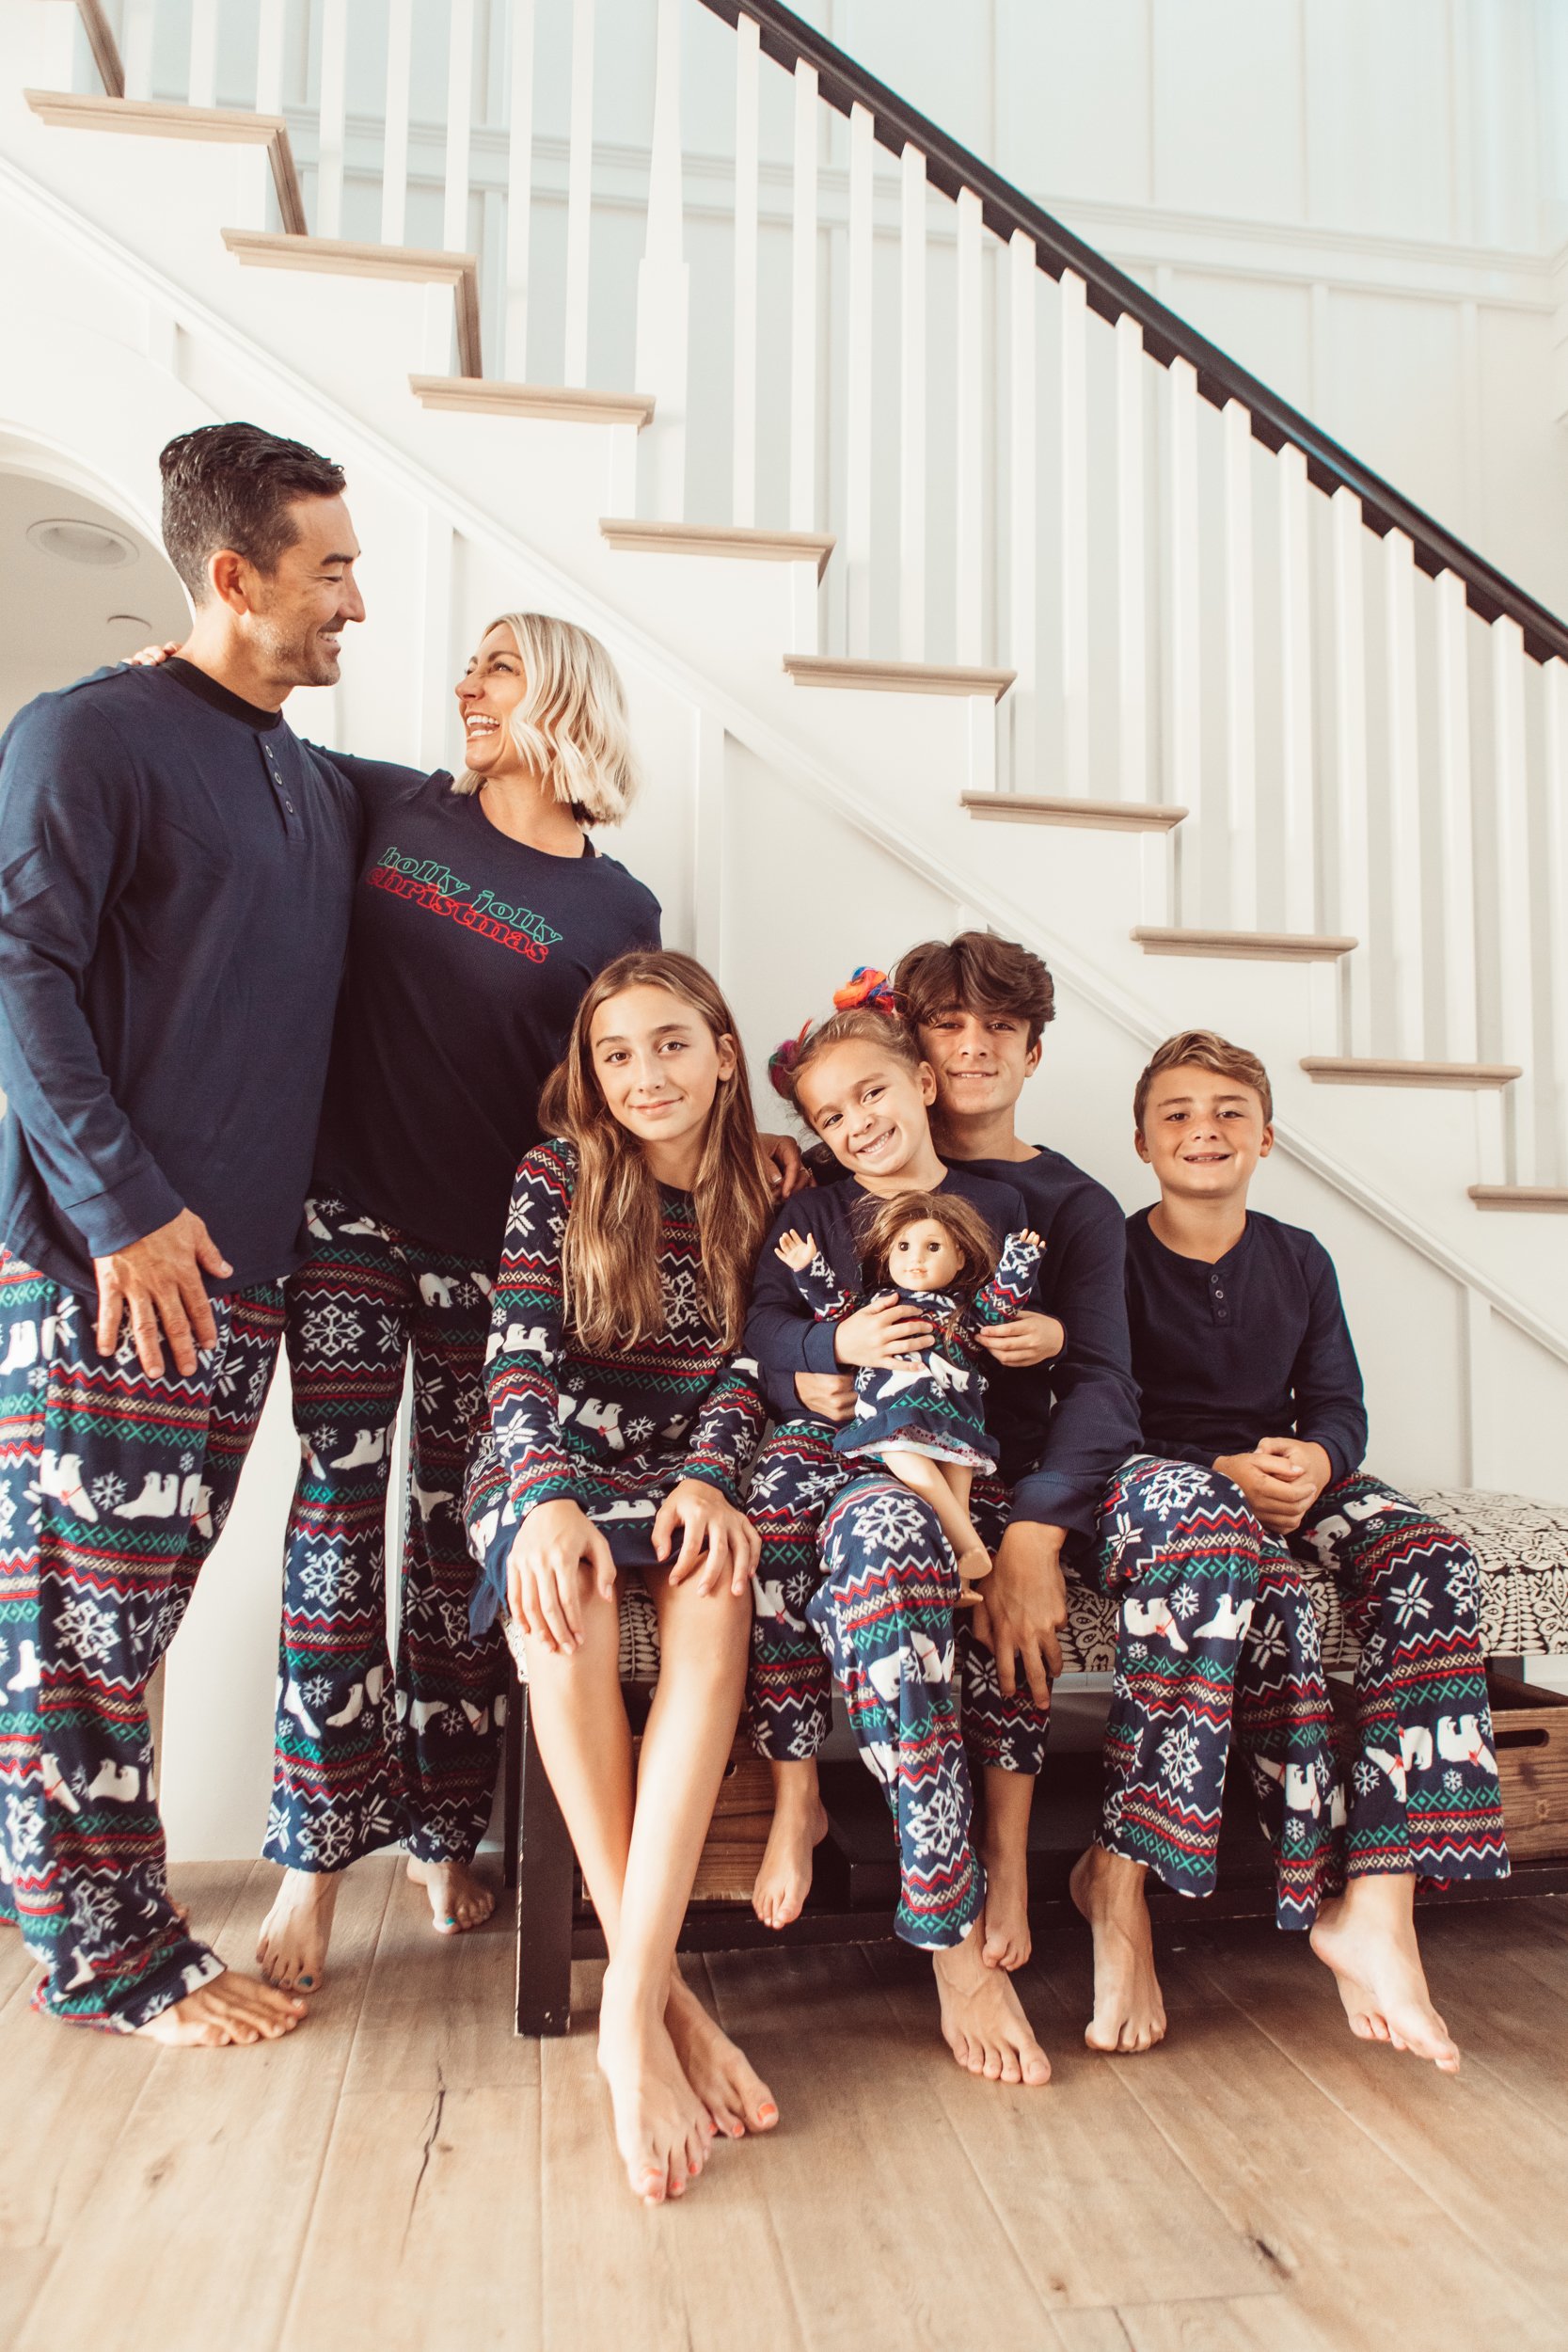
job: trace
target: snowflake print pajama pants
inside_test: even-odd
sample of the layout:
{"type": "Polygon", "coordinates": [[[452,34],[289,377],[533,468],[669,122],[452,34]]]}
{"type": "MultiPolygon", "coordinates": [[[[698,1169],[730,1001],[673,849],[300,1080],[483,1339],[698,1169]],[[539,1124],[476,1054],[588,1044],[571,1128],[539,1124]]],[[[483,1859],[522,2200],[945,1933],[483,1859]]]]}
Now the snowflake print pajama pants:
{"type": "Polygon", "coordinates": [[[135,2029],[221,1972],[225,1963],[186,1931],[167,1899],[164,1837],[151,1789],[152,1746],[145,1692],[182,1619],[199,1569],[227,1516],[270,1381],[284,1317],[280,1290],[263,1285],[214,1300],[217,1337],[191,1377],[145,1375],[127,1343],[112,1359],[98,1356],[89,1306],[0,1250],[0,1916],[16,1922],[45,1973],[34,2005],[65,2019],[118,2030],[135,2029]]]}
{"type": "MultiPolygon", "coordinates": [[[[896,1823],[900,1859],[897,1934],[923,1948],[947,1948],[961,1942],[984,1907],[985,1875],[971,1838],[972,1761],[1036,1772],[1046,1725],[1027,1698],[1004,1699],[990,1657],[954,1618],[958,1583],[949,1549],[928,1507],[889,1475],[865,1476],[834,1452],[831,1428],[804,1420],[779,1429],[757,1456],[746,1505],[761,1538],[748,1702],[755,1745],[770,1760],[815,1757],[831,1730],[833,1686],[841,1690],[863,1760],[882,1785],[896,1823]],[[962,1731],[955,1684],[955,1665],[963,1681],[962,1731]]],[[[999,1541],[1007,1491],[993,1480],[976,1479],[972,1500],[981,1535],[999,1541]]]]}
{"type": "Polygon", "coordinates": [[[303,1461],[288,1523],[274,1788],[263,1853],[301,1870],[335,1871],[395,1837],[423,1861],[470,1860],[488,1820],[498,1760],[504,1654],[499,1629],[476,1642],[467,1626],[472,1572],[460,1513],[466,1463],[483,1411],[490,1273],[432,1249],[336,1199],[318,1199],[307,1206],[316,1254],[285,1286],[288,1357],[303,1461]],[[412,1349],[413,1421],[396,1674],[389,1659],[386,1584],[386,1522],[392,1436],[412,1349]]]}

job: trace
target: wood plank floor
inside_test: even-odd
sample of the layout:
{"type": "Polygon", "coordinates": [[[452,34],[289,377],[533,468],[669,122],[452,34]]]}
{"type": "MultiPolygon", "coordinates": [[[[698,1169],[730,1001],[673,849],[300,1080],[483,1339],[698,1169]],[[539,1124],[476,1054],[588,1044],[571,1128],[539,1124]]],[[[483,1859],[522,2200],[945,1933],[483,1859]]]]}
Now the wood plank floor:
{"type": "MultiPolygon", "coordinates": [[[[0,2347],[14,2352],[1383,2352],[1390,2341],[1557,2352],[1568,2342],[1568,1899],[1426,1913],[1433,1985],[1466,2048],[1457,2080],[1353,2042],[1302,1938],[1194,1922],[1161,1938],[1172,2036],[1148,2058],[1108,2062],[1082,2048],[1089,1967],[1082,1936],[1053,1937],[1021,1984],[1057,2072],[1045,2092],[1005,2091],[961,2075],[941,2050],[927,1963],[890,1947],[739,1953],[687,1963],[695,1983],[770,2080],[784,2118],[772,2140],[723,2149],[682,2207],[651,2215],[624,2192],[592,2058],[596,1967],[578,1970],[578,2031],[561,2042],[523,2044],[509,2032],[511,1943],[504,1924],[450,1944],[432,1935],[423,1893],[383,1859],[355,1870],[339,1907],[333,1972],[306,2028],[277,2048],[223,2054],[169,2052],[53,2026],[28,2010],[32,1973],[12,1933],[0,1934],[0,2347]]],[[[246,1963],[275,1874],[237,1864],[176,1873],[203,1933],[246,1963]]]]}

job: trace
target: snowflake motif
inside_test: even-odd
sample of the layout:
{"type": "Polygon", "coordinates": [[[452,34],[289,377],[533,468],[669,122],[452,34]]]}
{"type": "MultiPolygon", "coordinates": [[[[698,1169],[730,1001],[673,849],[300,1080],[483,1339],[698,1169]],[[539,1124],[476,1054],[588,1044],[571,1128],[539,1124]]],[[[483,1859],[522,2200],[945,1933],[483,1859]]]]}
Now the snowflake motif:
{"type": "Polygon", "coordinates": [[[912,1809],[907,1819],[907,1831],[917,1856],[948,1856],[955,1851],[962,1836],[963,1810],[958,1790],[946,1786],[938,1788],[925,1804],[912,1809]]]}
{"type": "Polygon", "coordinates": [[[71,1890],[71,1921],[84,1948],[102,1948],[110,1942],[119,1922],[119,1907],[114,1894],[89,1881],[81,1881],[71,1890]]]}
{"type": "Polygon", "coordinates": [[[317,1608],[330,1609],[350,1601],[358,1581],[358,1570],[343,1565],[334,1547],[326,1546],[319,1552],[308,1555],[301,1576],[302,1588],[309,1601],[317,1608]]]}
{"type": "Polygon", "coordinates": [[[404,1335],[400,1319],[395,1314],[381,1312],[376,1316],[374,1338],[379,1352],[393,1356],[401,1353],[404,1343],[404,1335]]]}
{"type": "Polygon", "coordinates": [[[628,1440],[633,1446],[641,1446],[653,1435],[655,1424],[650,1417],[639,1414],[626,1424],[626,1434],[628,1440]]]}
{"type": "Polygon", "coordinates": [[[788,1743],[788,1755],[793,1759],[803,1760],[812,1758],[816,1755],[819,1743],[813,1730],[808,1726],[801,1726],[793,1733],[788,1743]]]}
{"type": "Polygon", "coordinates": [[[1107,1576],[1113,1576],[1118,1572],[1128,1552],[1138,1549],[1141,1534],[1127,1512],[1120,1512],[1101,1538],[1102,1549],[1106,1556],[1105,1565],[1107,1576]]]}
{"type": "Polygon", "coordinates": [[[918,1503],[889,1488],[869,1494],[854,1510],[853,1532],[867,1549],[896,1550],[908,1544],[920,1542],[927,1535],[927,1518],[918,1503]]]}
{"type": "Polygon", "coordinates": [[[1355,1788],[1362,1794],[1369,1794],[1376,1788],[1381,1776],[1378,1768],[1364,1757],[1356,1763],[1354,1772],[1355,1788]]]}
{"type": "Polygon", "coordinates": [[[13,1794],[7,1800],[7,1838],[9,1861],[14,1865],[29,1861],[43,1849],[43,1820],[41,1806],[34,1800],[13,1794]]]}
{"type": "Polygon", "coordinates": [[[285,1851],[289,1850],[291,1826],[287,1812],[282,1804],[276,1800],[270,1804],[263,1842],[265,1847],[276,1845],[285,1851]]]}
{"type": "Polygon", "coordinates": [[[353,1848],[354,1838],[349,1823],[325,1816],[317,1820],[302,1822],[297,1833],[297,1850],[305,1860],[315,1863],[322,1870],[332,1871],[343,1867],[353,1848]]]}
{"type": "Polygon", "coordinates": [[[1147,1660],[1148,1653],[1148,1645],[1142,1642],[1131,1641],[1125,1645],[1125,1654],[1131,1661],[1141,1661],[1147,1660]]]}
{"type": "Polygon", "coordinates": [[[47,1386],[48,1371],[46,1366],[40,1364],[33,1367],[27,1374],[27,1385],[30,1391],[40,1391],[47,1386]]]}
{"type": "Polygon", "coordinates": [[[0,1540],[8,1535],[14,1521],[16,1505],[14,1497],[8,1490],[0,1489],[0,1540]]]}
{"type": "Polygon", "coordinates": [[[182,1474],[188,1474],[197,1468],[198,1458],[194,1451],[182,1451],[180,1456],[180,1469],[182,1474]]]}
{"type": "Polygon", "coordinates": [[[695,1268],[684,1265],[671,1266],[660,1263],[660,1284],[667,1323],[672,1331],[702,1323],[702,1311],[695,1268]]]}
{"type": "Polygon", "coordinates": [[[303,1698],[312,1708],[319,1709],[325,1707],[333,1694],[334,1685],[326,1675],[317,1675],[309,1677],[300,1686],[303,1698]]]}
{"type": "Polygon", "coordinates": [[[753,1476],[750,1489],[750,1500],[771,1500],[776,1497],[781,1483],[790,1466],[782,1456],[770,1461],[753,1476]]]}
{"type": "Polygon", "coordinates": [[[1200,1607],[1200,1597],[1196,1587],[1190,1584],[1181,1585],[1171,1598],[1170,1606],[1174,1614],[1184,1621],[1196,1614],[1200,1607]]]}
{"type": "Polygon", "coordinates": [[[1165,1523],[1189,1510],[1204,1488],[1209,1474],[1194,1466],[1172,1462],[1162,1462],[1142,1485],[1142,1498],[1147,1509],[1165,1523]]]}
{"type": "Polygon", "coordinates": [[[1389,1587],[1388,1598],[1393,1607],[1396,1620],[1402,1629],[1408,1629],[1420,1624],[1431,1615],[1432,1604],[1427,1597],[1425,1578],[1413,1573],[1405,1585],[1389,1587]]]}
{"type": "Polygon", "coordinates": [[[1157,1751],[1158,1759],[1166,1782],[1173,1789],[1184,1790],[1190,1788],[1202,1769],[1202,1757],[1197,1740],[1187,1726],[1179,1724],[1171,1728],[1161,1741],[1157,1751]]]}
{"type": "Polygon", "coordinates": [[[1282,1618],[1275,1613],[1259,1622],[1255,1615],[1250,1625],[1248,1641],[1255,1659],[1260,1666],[1273,1666],[1283,1662],[1290,1653],[1282,1618]]]}
{"type": "Polygon", "coordinates": [[[507,1234],[521,1237],[530,1234],[532,1229],[532,1203],[526,1194],[518,1193],[513,1198],[509,1210],[506,1226],[507,1234]]]}
{"type": "Polygon", "coordinates": [[[90,1664],[107,1661],[118,1646],[119,1631],[112,1613],[83,1595],[73,1596],[54,1622],[54,1630],[81,1661],[90,1664]]]}
{"type": "Polygon", "coordinates": [[[1464,1784],[1463,1774],[1457,1769],[1450,1769],[1444,1773],[1442,1785],[1445,1791],[1451,1795],[1457,1795],[1462,1791],[1464,1784]]]}
{"type": "Polygon", "coordinates": [[[126,1498],[129,1490],[126,1482],[115,1472],[105,1472],[90,1481],[89,1493],[102,1513],[110,1512],[126,1498]]]}
{"type": "Polygon", "coordinates": [[[359,1343],[363,1337],[363,1327],[357,1315],[329,1300],[312,1309],[301,1320],[301,1335],[307,1347],[313,1356],[328,1358],[343,1353],[359,1343]]]}
{"type": "Polygon", "coordinates": [[[226,1361],[220,1369],[214,1379],[214,1391],[217,1395],[227,1400],[231,1398],[238,1385],[241,1369],[236,1362],[226,1361]]]}

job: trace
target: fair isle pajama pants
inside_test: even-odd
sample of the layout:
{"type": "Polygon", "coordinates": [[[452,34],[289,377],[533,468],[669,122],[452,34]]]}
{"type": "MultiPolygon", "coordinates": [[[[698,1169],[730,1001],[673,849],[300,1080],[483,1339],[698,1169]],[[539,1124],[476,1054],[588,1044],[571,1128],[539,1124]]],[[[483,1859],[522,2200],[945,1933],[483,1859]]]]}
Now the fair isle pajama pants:
{"type": "Polygon", "coordinates": [[[335,1198],[307,1204],[315,1254],[285,1285],[288,1355],[302,1464],[288,1524],[273,1798],[262,1852],[277,1863],[309,1871],[335,1871],[394,1838],[423,1861],[470,1860],[488,1820],[498,1762],[504,1652],[499,1628],[476,1642],[468,1630],[468,1600],[473,1580],[460,1513],[467,1457],[483,1408],[483,1355],[488,1328],[489,1271],[436,1251],[335,1198]],[[413,1408],[397,1669],[389,1659],[386,1587],[386,1517],[393,1433],[411,1349],[413,1408]]]}
{"type": "Polygon", "coordinates": [[[1147,1866],[1169,1887],[1195,1897],[1212,1891],[1224,1784],[1232,1733],[1249,1770],[1275,1861],[1278,1924],[1310,1926],[1320,1897],[1357,1873],[1408,1872],[1429,1882],[1505,1877],[1508,1866],[1478,1623],[1478,1568],[1460,1539],[1379,1481],[1358,1474],[1329,1486],[1290,1539],[1266,1534],[1231,1482],[1196,1467],[1136,1456],[1120,1470],[1102,1506],[1101,1546],[1079,1568],[1119,1606],[1101,1844],[1147,1866]],[[1342,1774],[1303,1561],[1313,1561],[1336,1579],[1358,1647],[1351,1769],[1342,1774]]]}
{"type": "Polygon", "coordinates": [[[90,1306],[0,1250],[0,1918],[14,1920],[45,1973],[34,2005],[60,2017],[116,2030],[135,2030],[221,1972],[224,1964],[182,1927],[167,1898],[164,1836],[152,1792],[152,1743],[144,1694],[181,1621],[200,1567],[227,1517],[269,1385],[284,1318],[279,1288],[262,1285],[213,1300],[217,1337],[190,1377],[145,1375],[127,1342],[110,1359],[97,1354],[90,1306]]]}

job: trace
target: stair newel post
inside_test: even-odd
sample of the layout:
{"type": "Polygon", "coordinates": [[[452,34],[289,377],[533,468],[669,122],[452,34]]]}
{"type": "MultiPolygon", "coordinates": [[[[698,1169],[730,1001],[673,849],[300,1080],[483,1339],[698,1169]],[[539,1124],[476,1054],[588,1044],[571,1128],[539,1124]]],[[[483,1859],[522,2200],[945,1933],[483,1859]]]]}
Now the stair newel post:
{"type": "Polygon", "coordinates": [[[756,525],[759,146],[759,83],[760,34],[755,21],[742,13],[736,23],[733,294],[734,342],[732,459],[732,521],[738,527],[756,525]]]}
{"type": "Polygon", "coordinates": [[[594,136],[594,0],[573,0],[564,303],[563,383],[580,387],[588,384],[594,136]]]}
{"type": "Polygon", "coordinates": [[[1142,330],[1134,317],[1124,312],[1115,327],[1117,514],[1117,687],[1118,723],[1117,792],[1121,799],[1134,801],[1150,799],[1147,720],[1147,527],[1144,396],[1146,366],[1142,330]]]}
{"type": "Polygon", "coordinates": [[[684,520],[689,323],[689,270],[683,257],[683,170],[680,95],[682,0],[657,0],[655,87],[645,252],[639,270],[636,388],[656,399],[655,420],[641,437],[648,454],[652,514],[663,520],[684,520]]]}
{"type": "Polygon", "coordinates": [[[1358,946],[1341,959],[1343,1053],[1362,1057],[1370,1054],[1372,1038],[1369,946],[1370,863],[1365,629],[1364,531],[1360,500],[1343,486],[1332,498],[1332,594],[1335,693],[1336,859],[1336,919],[1338,932],[1357,939],[1358,946]]]}
{"type": "MultiPolygon", "coordinates": [[[[522,384],[529,380],[528,340],[531,246],[534,39],[534,0],[510,0],[509,135],[502,376],[522,384]]],[[[610,513],[629,512],[630,500],[624,506],[610,505],[610,513]]]]}
{"type": "Polygon", "coordinates": [[[1200,634],[1201,596],[1197,502],[1197,397],[1196,371],[1186,359],[1175,358],[1167,369],[1165,405],[1165,571],[1166,603],[1164,689],[1166,740],[1164,798],[1189,810],[1174,840],[1177,920],[1191,927],[1200,923],[1203,914],[1202,851],[1204,839],[1202,796],[1200,634]]]}
{"type": "MultiPolygon", "coordinates": [[[[154,12],[154,0],[124,0],[120,37],[125,86],[123,94],[131,100],[145,101],[151,97],[151,73],[154,12]]],[[[263,97],[259,73],[257,111],[278,111],[263,97]]],[[[266,7],[278,6],[278,0],[263,0],[266,7]]],[[[261,39],[265,38],[265,16],[263,12],[261,39]]]]}
{"type": "Polygon", "coordinates": [[[871,653],[872,571],[872,478],[874,369],[875,156],[874,119],[869,109],[857,103],[850,111],[847,236],[845,529],[841,557],[846,606],[846,652],[853,658],[871,653]]]}
{"type": "Polygon", "coordinates": [[[899,568],[899,653],[906,661],[925,660],[927,466],[927,183],[925,154],[911,141],[901,153],[900,278],[899,568]]]}
{"type": "Polygon", "coordinates": [[[1082,277],[1065,270],[1060,280],[1058,473],[1059,479],[1059,631],[1062,788],[1067,795],[1086,797],[1089,787],[1087,440],[1086,370],[1086,286],[1082,277]]]}
{"type": "Polygon", "coordinates": [[[1256,673],[1251,417],[1243,404],[1230,400],[1222,412],[1225,669],[1226,680],[1225,756],[1227,801],[1227,884],[1224,921],[1230,929],[1252,930],[1258,921],[1256,673]]]}
{"type": "Polygon", "coordinates": [[[1390,530],[1382,543],[1385,614],[1386,789],[1389,813],[1389,935],[1393,981],[1391,1014],[1392,1052],[1402,1058],[1420,1058],[1424,1035],[1420,788],[1418,766],[1414,548],[1406,533],[1390,530]]]}
{"type": "Polygon", "coordinates": [[[1280,795],[1278,848],[1283,860],[1283,916],[1287,931],[1308,934],[1318,929],[1314,815],[1314,722],[1312,690],[1312,625],[1308,513],[1309,488],[1304,453],[1288,442],[1277,453],[1280,649],[1280,795]]]}
{"type": "Polygon", "coordinates": [[[1436,580],[1433,590],[1434,661],[1437,711],[1436,736],[1441,866],[1440,908],[1444,1019],[1442,1053],[1452,1061],[1473,1061],[1478,1057],[1475,857],[1472,803],[1469,675],[1469,617],[1463,579],[1447,569],[1436,580]]]}
{"type": "Polygon", "coordinates": [[[1543,666],[1545,772],[1544,841],[1546,904],[1545,942],[1553,1076],[1547,1127],[1550,1139],[1550,1162],[1542,1171],[1547,1182],[1568,1185],[1568,664],[1555,657],[1543,666]]]}
{"type": "Polygon", "coordinates": [[[1523,1066],[1523,1075],[1509,1088],[1506,1110],[1509,1124],[1510,1181],[1517,1186],[1535,1183],[1536,1145],[1534,1123],[1530,844],[1528,834],[1523,632],[1518,624],[1505,613],[1491,622],[1494,830],[1497,883],[1496,920],[1499,1058],[1523,1066]]]}
{"type": "Polygon", "coordinates": [[[1036,791],[1038,600],[1038,256],[1035,242],[1020,230],[1009,240],[1007,275],[1009,338],[1008,434],[1008,516],[1009,632],[1007,660],[1018,675],[1005,701],[1010,739],[1010,787],[1015,791],[1036,791]]]}
{"type": "Polygon", "coordinates": [[[394,247],[405,244],[412,51],[412,0],[388,0],[388,56],[385,94],[382,172],[381,243],[394,247]]]}
{"type": "Polygon", "coordinates": [[[323,0],[319,58],[318,119],[316,197],[312,231],[318,237],[337,239],[341,236],[346,124],[347,0],[323,0]]]}
{"type": "Polygon", "coordinates": [[[965,186],[957,198],[955,471],[956,496],[955,629],[954,660],[960,664],[979,664],[983,659],[984,466],[982,246],[983,211],[979,195],[965,186]]]}

